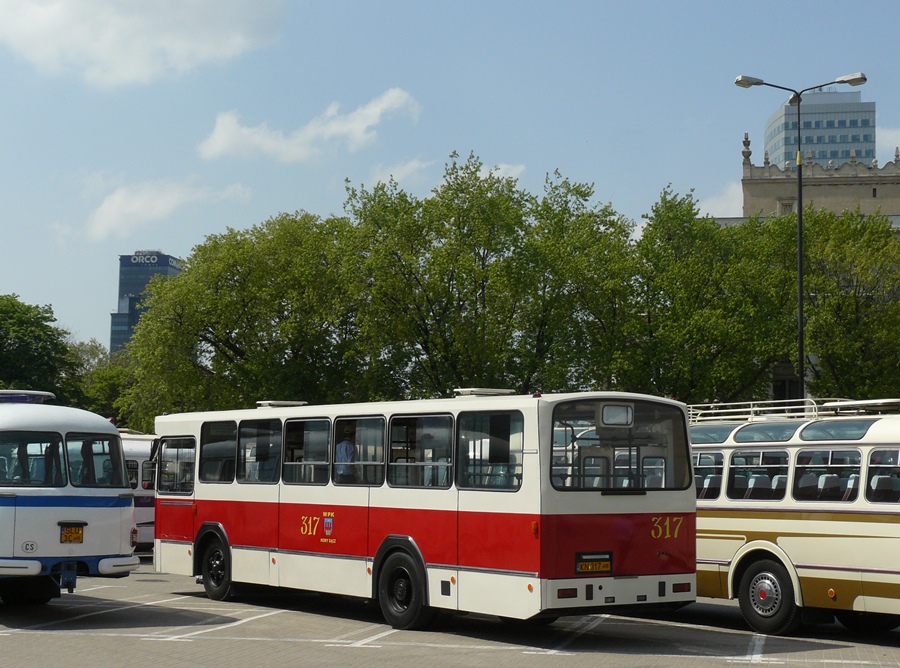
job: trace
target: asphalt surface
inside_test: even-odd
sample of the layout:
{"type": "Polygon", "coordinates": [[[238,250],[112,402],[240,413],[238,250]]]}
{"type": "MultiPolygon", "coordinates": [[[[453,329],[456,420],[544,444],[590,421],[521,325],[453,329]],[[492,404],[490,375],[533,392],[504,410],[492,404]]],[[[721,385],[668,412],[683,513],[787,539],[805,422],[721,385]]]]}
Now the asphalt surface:
{"type": "Polygon", "coordinates": [[[667,616],[625,617],[598,615],[565,618],[545,627],[508,626],[495,618],[474,615],[440,616],[428,631],[398,631],[385,624],[377,606],[358,600],[260,588],[246,589],[237,600],[210,601],[192,578],[155,573],[148,558],[139,570],[125,579],[82,578],[73,594],[66,593],[44,606],[18,608],[0,604],[0,666],[104,667],[137,665],[172,666],[342,666],[363,664],[368,667],[427,666],[483,666],[487,668],[542,666],[715,666],[738,665],[794,666],[900,666],[900,632],[894,631],[873,637],[855,637],[838,624],[803,629],[793,638],[759,636],[748,630],[735,603],[703,600],[667,616]]]}

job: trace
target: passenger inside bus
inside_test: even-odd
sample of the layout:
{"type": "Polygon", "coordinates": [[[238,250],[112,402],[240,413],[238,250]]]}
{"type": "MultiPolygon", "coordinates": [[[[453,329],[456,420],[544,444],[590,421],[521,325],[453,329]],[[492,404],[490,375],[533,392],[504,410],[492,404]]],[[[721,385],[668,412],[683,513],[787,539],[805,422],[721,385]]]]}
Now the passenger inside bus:
{"type": "Polygon", "coordinates": [[[344,438],[335,448],[335,482],[345,484],[352,484],[358,482],[357,467],[355,463],[357,460],[357,451],[355,441],[355,429],[351,422],[344,426],[343,434],[344,438]]]}

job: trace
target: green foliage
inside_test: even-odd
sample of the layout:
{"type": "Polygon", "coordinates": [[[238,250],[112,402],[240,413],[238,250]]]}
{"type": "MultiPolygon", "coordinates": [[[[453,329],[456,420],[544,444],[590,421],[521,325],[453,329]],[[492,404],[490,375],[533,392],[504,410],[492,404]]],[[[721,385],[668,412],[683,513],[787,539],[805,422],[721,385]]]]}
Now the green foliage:
{"type": "Polygon", "coordinates": [[[900,243],[885,216],[863,216],[857,211],[837,215],[831,212],[810,210],[804,217],[806,268],[804,285],[807,303],[806,340],[809,354],[815,357],[809,389],[820,396],[845,397],[860,399],[900,396],[900,308],[900,243]]]}
{"type": "Polygon", "coordinates": [[[313,402],[348,400],[357,396],[352,381],[351,347],[345,325],[348,302],[339,296],[344,291],[339,281],[342,262],[339,240],[346,234],[346,220],[332,219],[324,222],[306,212],[292,215],[283,214],[247,231],[228,230],[225,234],[212,236],[195,250],[182,273],[175,278],[154,280],[148,288],[147,313],[141,320],[127,351],[137,370],[136,381],[123,398],[122,407],[129,419],[144,425],[156,414],[175,411],[211,409],[226,406],[253,406],[255,401],[263,398],[301,399],[313,402]]]}
{"type": "MultiPolygon", "coordinates": [[[[796,365],[796,217],[753,219],[731,228],[699,215],[695,197],[664,190],[637,239],[635,224],[595,201],[593,185],[569,181],[558,173],[548,176],[541,197],[521,190],[516,180],[486,169],[474,155],[462,163],[452,154],[441,184],[422,200],[402,190],[395,181],[347,190],[346,217],[319,218],[309,213],[282,214],[250,229],[211,236],[194,250],[179,277],[151,282],[146,312],[125,355],[105,360],[99,344],[77,351],[82,362],[66,373],[84,377],[84,403],[134,428],[149,432],[155,415],[168,412],[252,406],[259,399],[301,399],[316,403],[445,396],[456,386],[510,387],[521,393],[613,388],[675,397],[691,403],[768,397],[775,368],[787,362],[796,365]]],[[[900,323],[900,248],[885,218],[811,211],[807,219],[806,326],[810,389],[818,395],[868,397],[899,394],[900,345],[893,335],[900,323]]],[[[30,315],[50,316],[39,308],[30,315]]]]}
{"type": "Polygon", "coordinates": [[[447,166],[444,183],[426,201],[419,201],[400,191],[395,183],[379,184],[371,191],[350,189],[348,205],[361,246],[360,262],[354,266],[358,292],[365,294],[358,315],[361,342],[368,357],[389,362],[392,384],[409,396],[445,396],[451,388],[470,385],[507,386],[515,384],[514,370],[521,323],[519,319],[522,302],[527,299],[531,281],[521,262],[525,238],[528,195],[516,189],[515,181],[492,173],[482,174],[481,163],[472,157],[463,165],[454,161],[447,166]]]}
{"type": "Polygon", "coordinates": [[[780,227],[755,220],[734,228],[721,228],[713,218],[700,218],[693,195],[679,197],[666,188],[653,209],[642,236],[636,243],[639,269],[634,298],[636,328],[630,336],[634,346],[619,357],[623,388],[676,397],[689,403],[706,401],[760,398],[767,395],[773,366],[786,355],[783,321],[789,294],[783,293],[785,270],[781,253],[759,253],[764,248],[771,250],[772,239],[780,239],[780,227]]]}
{"type": "Polygon", "coordinates": [[[75,357],[71,353],[67,342],[68,332],[55,326],[56,319],[50,306],[27,305],[20,301],[16,295],[0,295],[0,388],[41,390],[53,392],[61,404],[77,403],[81,396],[75,357]]]}

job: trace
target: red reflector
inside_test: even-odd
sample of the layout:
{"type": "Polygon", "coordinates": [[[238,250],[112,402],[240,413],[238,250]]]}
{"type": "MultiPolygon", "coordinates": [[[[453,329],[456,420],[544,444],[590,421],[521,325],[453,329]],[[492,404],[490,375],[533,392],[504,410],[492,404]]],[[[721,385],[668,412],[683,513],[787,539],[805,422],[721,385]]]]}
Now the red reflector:
{"type": "Polygon", "coordinates": [[[564,599],[577,598],[577,588],[567,588],[565,589],[559,589],[557,592],[557,597],[560,599],[564,599]]]}
{"type": "Polygon", "coordinates": [[[686,593],[691,591],[691,583],[677,583],[672,586],[673,593],[686,593]]]}

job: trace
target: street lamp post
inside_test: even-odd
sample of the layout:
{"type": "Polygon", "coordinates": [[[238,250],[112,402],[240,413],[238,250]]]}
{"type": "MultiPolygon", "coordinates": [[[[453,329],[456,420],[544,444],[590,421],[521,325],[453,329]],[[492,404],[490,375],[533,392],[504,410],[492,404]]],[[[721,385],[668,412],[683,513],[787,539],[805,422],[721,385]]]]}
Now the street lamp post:
{"type": "Polygon", "coordinates": [[[805,366],[804,331],[803,244],[803,232],[802,167],[803,161],[802,152],[800,107],[803,93],[834,84],[846,84],[852,86],[858,86],[866,83],[867,77],[861,72],[853,74],[839,77],[832,81],[799,90],[770,83],[758,78],[742,75],[735,78],[735,85],[744,88],[756,86],[766,86],[793,93],[788,103],[797,107],[797,154],[796,158],[797,176],[797,284],[798,352],[798,374],[800,385],[800,398],[805,398],[805,366]]]}

